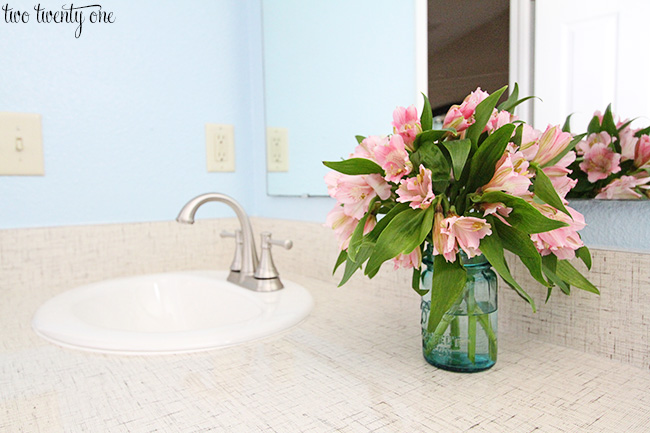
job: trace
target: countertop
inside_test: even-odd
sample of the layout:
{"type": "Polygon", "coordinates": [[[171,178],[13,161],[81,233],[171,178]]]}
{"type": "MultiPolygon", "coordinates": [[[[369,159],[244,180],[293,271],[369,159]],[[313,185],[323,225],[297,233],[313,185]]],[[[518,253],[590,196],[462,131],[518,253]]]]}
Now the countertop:
{"type": "Polygon", "coordinates": [[[372,290],[372,285],[338,288],[333,284],[293,274],[285,277],[308,287],[316,300],[312,314],[299,325],[276,336],[234,347],[198,353],[168,356],[113,356],[81,352],[52,345],[34,334],[27,319],[34,311],[16,311],[1,318],[4,344],[0,344],[0,431],[5,432],[404,432],[650,432],[650,372],[595,355],[536,341],[533,336],[499,335],[499,358],[495,367],[483,373],[463,374],[441,371],[426,363],[421,354],[419,322],[419,302],[417,296],[396,296],[372,290]]]}

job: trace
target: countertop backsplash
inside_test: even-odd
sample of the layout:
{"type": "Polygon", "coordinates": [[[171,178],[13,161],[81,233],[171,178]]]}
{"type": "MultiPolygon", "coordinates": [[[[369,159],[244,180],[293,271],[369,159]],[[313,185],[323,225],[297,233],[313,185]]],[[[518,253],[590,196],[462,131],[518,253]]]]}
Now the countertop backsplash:
{"type": "MultiPolygon", "coordinates": [[[[161,222],[0,230],[0,271],[2,276],[0,314],[23,312],[20,320],[29,321],[38,306],[56,294],[79,285],[106,279],[140,274],[195,269],[227,269],[234,253],[233,239],[219,237],[221,230],[232,230],[238,226],[236,218],[197,220],[196,224],[189,226],[171,222],[161,222]]],[[[593,267],[588,276],[602,292],[598,297],[574,288],[569,298],[556,289],[548,303],[544,303],[546,290],[530,278],[525,267],[511,256],[509,260],[513,274],[535,298],[539,311],[533,314],[530,307],[501,281],[499,297],[499,332],[514,334],[603,356],[646,369],[650,367],[650,254],[602,250],[593,250],[593,267]]],[[[257,246],[260,231],[271,231],[274,239],[293,239],[293,250],[274,249],[274,261],[281,274],[296,274],[335,284],[340,280],[341,268],[333,277],[332,268],[338,254],[336,242],[330,230],[321,224],[264,218],[252,218],[257,246]]],[[[401,293],[407,301],[418,302],[417,296],[410,288],[410,271],[393,271],[389,262],[372,281],[358,273],[343,287],[359,287],[389,296],[401,293]]]]}

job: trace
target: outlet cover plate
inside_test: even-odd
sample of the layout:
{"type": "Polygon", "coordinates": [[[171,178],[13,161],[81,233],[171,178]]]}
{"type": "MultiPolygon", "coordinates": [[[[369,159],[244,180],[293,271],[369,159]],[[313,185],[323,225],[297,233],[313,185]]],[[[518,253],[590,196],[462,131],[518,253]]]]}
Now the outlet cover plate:
{"type": "Polygon", "coordinates": [[[234,125],[206,123],[205,127],[206,135],[206,150],[207,172],[235,172],[235,166],[234,125]]]}
{"type": "Polygon", "coordinates": [[[44,175],[44,164],[41,115],[29,113],[20,113],[0,112],[0,175],[19,175],[40,176],[44,175]]]}
{"type": "Polygon", "coordinates": [[[287,128],[267,127],[267,172],[289,172],[289,157],[288,138],[289,134],[287,128]]]}

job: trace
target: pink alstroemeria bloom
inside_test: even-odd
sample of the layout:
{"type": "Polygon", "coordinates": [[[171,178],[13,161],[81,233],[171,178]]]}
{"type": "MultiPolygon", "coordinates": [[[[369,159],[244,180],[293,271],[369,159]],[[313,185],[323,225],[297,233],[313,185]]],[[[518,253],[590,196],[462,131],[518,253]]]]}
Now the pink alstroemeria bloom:
{"type": "Polygon", "coordinates": [[[650,136],[646,135],[642,135],[638,140],[635,151],[634,161],[634,165],[638,168],[646,168],[650,167],[650,136]]]}
{"type": "Polygon", "coordinates": [[[636,130],[634,130],[628,126],[619,132],[620,143],[621,149],[621,161],[635,159],[635,150],[639,139],[635,136],[636,130]]]}
{"type": "Polygon", "coordinates": [[[402,137],[396,133],[390,139],[389,144],[375,147],[375,156],[377,161],[386,173],[386,180],[397,183],[400,181],[402,177],[410,173],[413,167],[411,162],[402,137]]]}
{"type": "Polygon", "coordinates": [[[619,172],[621,169],[620,164],[619,166],[621,155],[613,151],[604,143],[596,142],[585,152],[583,162],[579,164],[580,169],[588,175],[588,181],[593,183],[601,179],[605,179],[611,174],[619,172]]]}
{"type": "Polygon", "coordinates": [[[608,146],[611,144],[612,138],[608,133],[604,131],[600,133],[594,133],[587,136],[586,140],[581,140],[576,146],[575,150],[578,156],[583,156],[587,152],[597,143],[602,143],[608,146]]]}
{"type": "Polygon", "coordinates": [[[461,104],[452,106],[446,115],[443,124],[443,128],[453,128],[457,130],[455,131],[462,132],[475,122],[474,115],[477,105],[490,95],[486,92],[482,91],[479,86],[474,92],[470,93],[461,104]]]}
{"type": "Polygon", "coordinates": [[[391,194],[391,187],[379,174],[375,174],[355,176],[344,175],[336,172],[330,172],[325,176],[325,180],[328,186],[328,192],[330,196],[336,199],[339,204],[343,204],[343,210],[346,215],[360,220],[368,210],[371,200],[377,195],[383,200],[387,199],[391,194]]]}
{"type": "Polygon", "coordinates": [[[542,132],[538,130],[527,124],[523,124],[522,137],[521,144],[518,151],[521,151],[527,161],[531,161],[537,154],[539,147],[538,141],[542,134],[542,132]]]}
{"type": "Polygon", "coordinates": [[[638,178],[634,176],[629,176],[625,175],[620,178],[613,180],[596,195],[595,199],[637,199],[643,196],[634,190],[639,186],[650,183],[650,177],[638,178]]]}
{"type": "Polygon", "coordinates": [[[410,203],[410,207],[414,209],[427,209],[430,205],[435,197],[432,190],[431,171],[420,164],[418,176],[402,179],[399,187],[396,192],[398,196],[397,201],[403,203],[410,203]]]}
{"type": "MultiPolygon", "coordinates": [[[[348,248],[350,239],[359,221],[345,214],[341,205],[338,204],[327,214],[325,226],[332,228],[338,241],[340,250],[344,250],[348,248]]],[[[370,232],[376,226],[376,217],[373,215],[369,215],[364,226],[364,235],[370,232]]]]}
{"type": "Polygon", "coordinates": [[[407,254],[401,254],[393,259],[394,266],[394,270],[397,270],[401,268],[405,269],[420,268],[422,261],[422,257],[420,247],[416,247],[411,253],[407,254]]]}
{"type": "Polygon", "coordinates": [[[433,234],[433,255],[442,255],[447,262],[454,262],[456,259],[458,251],[458,246],[453,235],[451,235],[448,229],[448,221],[441,212],[436,212],[434,217],[433,234]]]}
{"type": "Polygon", "coordinates": [[[514,121],[518,120],[518,117],[514,115],[507,111],[497,111],[495,110],[489,120],[486,126],[487,131],[491,132],[496,130],[507,124],[511,123],[514,121]]]}
{"type": "Polygon", "coordinates": [[[454,238],[460,247],[467,255],[470,258],[481,254],[479,248],[480,240],[492,233],[490,224],[484,219],[474,217],[452,216],[446,219],[447,224],[447,228],[442,230],[448,232],[449,236],[454,238]]]}
{"type": "Polygon", "coordinates": [[[550,161],[560,154],[570,143],[572,139],[572,135],[567,132],[563,132],[559,126],[551,126],[550,124],[540,137],[538,143],[539,147],[536,155],[532,161],[542,166],[550,161]]]}
{"type": "Polygon", "coordinates": [[[527,170],[529,165],[521,152],[513,153],[506,151],[499,161],[497,162],[495,172],[491,180],[480,189],[484,192],[502,191],[512,195],[520,197],[528,194],[528,189],[531,184],[530,179],[530,175],[527,170]]]}
{"type": "Polygon", "coordinates": [[[558,220],[569,224],[568,226],[541,233],[531,234],[531,239],[542,256],[548,255],[552,253],[560,259],[571,259],[575,257],[575,251],[584,245],[578,233],[578,231],[586,226],[585,220],[583,215],[566,205],[571,217],[547,205],[542,205],[532,204],[537,208],[546,216],[552,219],[558,220]]]}
{"type": "MultiPolygon", "coordinates": [[[[574,162],[576,158],[576,155],[574,151],[570,151],[555,165],[544,168],[543,171],[549,178],[553,186],[556,190],[559,196],[564,199],[568,193],[577,183],[577,179],[571,179],[568,175],[572,173],[572,170],[568,169],[568,166],[574,162]]],[[[564,200],[565,204],[566,200],[564,200]]]]}
{"type": "Polygon", "coordinates": [[[412,105],[408,108],[400,107],[396,108],[393,113],[393,130],[395,134],[399,134],[403,139],[406,146],[409,150],[413,150],[412,144],[416,137],[416,135],[423,131],[418,116],[416,107],[412,105]]]}
{"type": "Polygon", "coordinates": [[[375,153],[374,153],[377,146],[384,146],[388,144],[389,140],[388,136],[368,136],[356,147],[354,153],[349,157],[354,158],[363,158],[371,160],[376,162],[375,153]]]}
{"type": "Polygon", "coordinates": [[[511,212],[512,208],[507,207],[502,203],[481,203],[481,209],[484,211],[483,216],[493,215],[506,225],[511,226],[505,218],[507,218],[511,212]]]}

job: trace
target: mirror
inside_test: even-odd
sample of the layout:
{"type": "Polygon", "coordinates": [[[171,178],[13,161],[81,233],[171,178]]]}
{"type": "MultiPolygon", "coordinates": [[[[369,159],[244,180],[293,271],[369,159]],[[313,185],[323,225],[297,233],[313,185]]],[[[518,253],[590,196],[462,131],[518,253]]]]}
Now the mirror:
{"type": "Polygon", "coordinates": [[[337,160],[350,154],[356,145],[355,135],[382,135],[391,131],[392,113],[397,104],[407,106],[417,103],[415,37],[414,22],[416,2],[400,0],[336,0],[319,2],[299,0],[262,0],[266,121],[270,149],[268,157],[272,158],[275,152],[282,154],[282,146],[271,138],[285,136],[288,143],[288,167],[279,166],[279,171],[268,171],[267,189],[268,195],[309,196],[327,196],[327,191],[323,177],[329,170],[320,163],[324,160],[337,160]]]}

